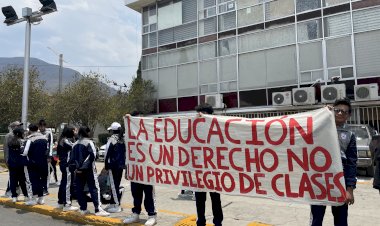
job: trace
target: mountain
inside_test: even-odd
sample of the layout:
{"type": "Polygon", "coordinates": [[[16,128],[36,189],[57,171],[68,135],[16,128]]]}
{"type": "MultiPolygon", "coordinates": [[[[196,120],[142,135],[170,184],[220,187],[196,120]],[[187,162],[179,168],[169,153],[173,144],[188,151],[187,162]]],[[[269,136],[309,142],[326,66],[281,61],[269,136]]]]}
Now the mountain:
{"type": "MultiPolygon", "coordinates": [[[[53,92],[58,90],[59,86],[59,65],[50,64],[37,58],[30,58],[30,67],[36,67],[39,72],[39,78],[41,81],[45,81],[45,87],[48,92],[53,92]]],[[[0,57],[0,71],[4,70],[7,67],[11,66],[15,66],[23,68],[24,64],[24,58],[20,57],[8,58],[0,57]]],[[[78,71],[68,68],[63,67],[62,80],[62,87],[64,87],[68,84],[73,81],[81,75],[78,71]]],[[[104,84],[106,86],[110,89],[111,94],[115,94],[116,90],[104,84]]]]}

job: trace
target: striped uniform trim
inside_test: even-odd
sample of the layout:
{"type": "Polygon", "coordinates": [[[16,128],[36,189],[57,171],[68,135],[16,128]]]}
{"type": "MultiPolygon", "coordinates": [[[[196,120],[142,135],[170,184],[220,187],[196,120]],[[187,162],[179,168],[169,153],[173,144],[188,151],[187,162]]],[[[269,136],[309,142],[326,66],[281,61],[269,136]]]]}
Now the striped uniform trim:
{"type": "Polygon", "coordinates": [[[27,167],[28,166],[24,166],[24,172],[26,180],[26,186],[28,194],[28,198],[32,198],[33,196],[32,186],[29,175],[27,167]]]}
{"type": "Polygon", "coordinates": [[[49,161],[48,166],[48,174],[47,181],[47,185],[46,186],[48,190],[49,188],[51,177],[52,170],[54,170],[52,165],[49,161]]]}
{"type": "MultiPolygon", "coordinates": [[[[117,194],[115,185],[113,176],[112,171],[113,170],[108,170],[109,174],[110,183],[113,197],[113,199],[116,205],[120,205],[118,198],[118,195],[117,194]]],[[[118,187],[117,189],[119,189],[118,187]]]]}
{"type": "Polygon", "coordinates": [[[101,207],[100,191],[99,181],[98,183],[98,177],[97,175],[95,162],[93,162],[92,167],[93,174],[95,183],[95,187],[97,188],[97,194],[98,202],[98,206],[95,208],[100,209],[101,207]]]}
{"type": "Polygon", "coordinates": [[[71,172],[70,172],[68,167],[66,167],[67,176],[66,191],[66,204],[70,204],[69,205],[71,204],[71,195],[70,191],[71,185],[71,172]]]}

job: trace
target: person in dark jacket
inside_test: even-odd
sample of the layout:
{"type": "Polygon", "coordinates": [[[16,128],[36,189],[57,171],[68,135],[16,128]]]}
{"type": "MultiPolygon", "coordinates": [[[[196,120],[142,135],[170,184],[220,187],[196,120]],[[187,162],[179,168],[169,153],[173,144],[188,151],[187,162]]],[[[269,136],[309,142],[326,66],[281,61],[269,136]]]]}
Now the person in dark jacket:
{"type": "Polygon", "coordinates": [[[126,149],[124,141],[124,130],[118,122],[113,122],[107,130],[112,131],[113,134],[108,140],[105,151],[105,169],[108,170],[111,188],[111,196],[110,205],[106,208],[107,212],[114,213],[122,212],[121,211],[120,203],[121,199],[120,184],[122,176],[123,170],[125,167],[126,149]]]}
{"type": "Polygon", "coordinates": [[[13,134],[14,134],[10,140],[8,140],[8,162],[7,160],[10,177],[10,189],[12,193],[12,202],[18,202],[17,198],[18,194],[17,195],[16,189],[18,185],[20,186],[25,198],[29,197],[28,196],[25,180],[24,168],[27,164],[27,160],[25,156],[22,156],[24,145],[23,134],[24,136],[24,130],[21,128],[17,128],[13,130],[13,134]]]}
{"type": "Polygon", "coordinates": [[[58,192],[58,208],[63,209],[63,211],[74,211],[79,209],[71,205],[71,197],[72,183],[74,179],[74,175],[70,171],[68,165],[69,156],[73,146],[73,142],[72,141],[74,137],[74,127],[68,126],[63,129],[61,136],[58,141],[57,149],[57,153],[59,160],[59,166],[62,174],[61,181],[58,192]]]}
{"type": "Polygon", "coordinates": [[[48,195],[49,194],[48,190],[50,182],[51,173],[54,169],[51,162],[53,147],[53,136],[51,132],[51,131],[46,129],[47,124],[45,120],[43,119],[41,119],[38,124],[38,128],[40,133],[46,137],[48,144],[47,156],[46,160],[47,162],[47,167],[45,170],[46,172],[41,176],[44,178],[42,178],[45,182],[43,185],[43,193],[44,195],[48,195]]]}
{"type": "Polygon", "coordinates": [[[84,188],[86,183],[87,183],[95,209],[95,215],[100,216],[107,216],[110,214],[101,208],[99,183],[98,180],[95,163],[96,151],[94,144],[89,138],[90,129],[85,126],[81,126],[78,132],[79,139],[74,145],[69,158],[69,165],[70,171],[75,173],[75,186],[78,202],[80,206],[80,213],[84,215],[88,213],[86,196],[84,193],[84,188]]]}
{"type": "MultiPolygon", "coordinates": [[[[337,130],[340,148],[340,152],[343,166],[344,176],[346,188],[346,195],[345,193],[346,200],[344,205],[338,206],[332,206],[332,211],[334,218],[334,226],[347,226],[348,224],[347,217],[348,219],[348,205],[354,204],[354,196],[353,192],[356,187],[357,159],[357,155],[356,138],[353,132],[350,131],[346,126],[346,122],[351,114],[351,104],[349,99],[339,99],[334,103],[333,108],[337,130]]],[[[310,222],[311,226],[322,226],[324,216],[326,208],[326,206],[318,205],[311,205],[311,217],[310,222]]]]}
{"type": "MultiPolygon", "coordinates": [[[[213,216],[214,217],[213,222],[215,226],[220,226],[222,225],[223,217],[223,212],[222,208],[221,203],[220,193],[214,192],[209,192],[212,204],[212,208],[213,216]]],[[[205,205],[207,194],[207,192],[195,192],[195,197],[197,213],[197,220],[196,222],[197,226],[205,226],[206,224],[205,211],[205,205]]],[[[206,103],[204,104],[198,105],[195,109],[197,113],[208,114],[213,114],[214,111],[211,105],[210,105],[206,103]]]]}
{"type": "MultiPolygon", "coordinates": [[[[8,145],[8,141],[12,139],[13,135],[13,130],[17,128],[22,128],[20,127],[24,124],[17,121],[10,123],[8,128],[9,130],[9,132],[5,135],[4,140],[3,150],[5,162],[7,166],[8,162],[8,152],[9,154],[8,145]]],[[[3,197],[11,197],[12,195],[10,189],[10,181],[8,178],[7,188],[5,193],[3,197]]]]}
{"type": "Polygon", "coordinates": [[[46,136],[38,132],[38,126],[34,124],[29,124],[29,130],[30,134],[27,138],[27,140],[23,154],[23,156],[27,156],[29,161],[25,176],[28,185],[31,182],[33,194],[34,198],[28,197],[31,199],[25,204],[28,205],[44,204],[43,191],[43,187],[46,182],[46,170],[48,166],[47,161],[48,151],[47,147],[48,143],[46,136]]]}
{"type": "MultiPolygon", "coordinates": [[[[133,203],[132,214],[124,219],[124,224],[129,224],[134,223],[139,221],[139,216],[141,212],[141,207],[143,200],[144,193],[145,194],[144,203],[145,208],[148,213],[148,219],[145,224],[145,226],[151,226],[157,224],[157,218],[156,220],[157,214],[155,204],[155,191],[153,186],[134,182],[131,182],[131,191],[133,199],[133,203]]],[[[127,117],[132,116],[143,116],[142,112],[135,111],[130,114],[132,115],[127,115],[127,117]]],[[[127,180],[127,173],[126,178],[127,180]]]]}

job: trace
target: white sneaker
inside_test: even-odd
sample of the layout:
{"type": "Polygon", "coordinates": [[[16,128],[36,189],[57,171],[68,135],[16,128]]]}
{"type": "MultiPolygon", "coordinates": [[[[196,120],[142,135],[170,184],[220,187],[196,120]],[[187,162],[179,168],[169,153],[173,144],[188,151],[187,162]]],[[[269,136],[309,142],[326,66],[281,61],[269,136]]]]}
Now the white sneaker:
{"type": "Polygon", "coordinates": [[[63,209],[64,207],[64,205],[63,204],[59,204],[59,202],[56,206],[57,209],[63,209]]]}
{"type": "MultiPolygon", "coordinates": [[[[103,209],[107,211],[108,211],[108,209],[116,207],[115,206],[115,204],[109,204],[103,209]]],[[[103,195],[103,197],[104,197],[104,196],[103,195]]]]}
{"type": "Polygon", "coordinates": [[[16,203],[18,201],[17,197],[13,197],[12,200],[13,203],[16,203]]]}
{"type": "Polygon", "coordinates": [[[127,217],[123,220],[123,223],[127,224],[134,223],[139,221],[139,214],[133,213],[129,216],[127,217]]]}
{"type": "Polygon", "coordinates": [[[63,208],[63,211],[76,211],[80,208],[76,207],[66,204],[63,208]]]}
{"type": "Polygon", "coordinates": [[[58,180],[55,184],[55,185],[60,186],[60,182],[58,180]]]}
{"type": "Polygon", "coordinates": [[[45,197],[38,197],[37,202],[38,204],[43,205],[45,203],[44,198],[45,197]]]}
{"type": "Polygon", "coordinates": [[[118,213],[122,211],[121,207],[118,205],[114,205],[114,206],[108,209],[107,208],[107,212],[112,213],[118,213]]]}
{"type": "Polygon", "coordinates": [[[150,216],[147,221],[146,220],[145,226],[152,226],[156,224],[157,223],[156,218],[156,216],[150,216]]]}
{"type": "Polygon", "coordinates": [[[7,198],[12,198],[12,194],[11,191],[8,191],[7,193],[6,191],[2,197],[7,198]]]}
{"type": "Polygon", "coordinates": [[[37,200],[35,198],[31,198],[29,201],[25,202],[25,205],[30,206],[37,205],[37,200]]]}
{"type": "Polygon", "coordinates": [[[108,216],[111,214],[101,208],[99,208],[99,211],[94,214],[97,216],[108,216]]]}
{"type": "Polygon", "coordinates": [[[86,210],[81,210],[78,212],[82,215],[85,215],[90,213],[90,211],[86,210]]]}

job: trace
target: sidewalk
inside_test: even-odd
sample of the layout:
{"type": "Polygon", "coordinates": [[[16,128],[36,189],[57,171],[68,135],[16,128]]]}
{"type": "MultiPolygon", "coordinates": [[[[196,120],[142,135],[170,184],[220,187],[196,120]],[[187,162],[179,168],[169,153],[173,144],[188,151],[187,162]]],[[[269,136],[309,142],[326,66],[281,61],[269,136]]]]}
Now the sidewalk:
{"type": "MultiPolygon", "coordinates": [[[[287,203],[264,199],[237,196],[221,195],[224,214],[223,226],[256,226],[275,225],[288,226],[307,225],[309,221],[310,208],[308,205],[287,203]]],[[[123,212],[116,214],[112,214],[111,217],[98,217],[93,214],[82,216],[74,212],[63,212],[54,208],[56,205],[58,187],[54,185],[49,189],[50,195],[46,197],[46,204],[42,206],[27,207],[21,201],[15,205],[8,199],[0,198],[0,204],[12,206],[23,209],[48,215],[59,218],[89,225],[122,225],[122,219],[130,213],[132,205],[132,199],[130,191],[129,183],[123,179],[122,185],[126,187],[125,195],[123,199],[123,212]]],[[[178,190],[156,186],[156,203],[158,211],[158,225],[171,226],[195,226],[196,213],[195,202],[190,199],[177,199],[178,190]]],[[[380,207],[380,197],[377,191],[373,189],[371,179],[366,178],[359,180],[355,195],[356,200],[355,205],[349,207],[349,219],[350,225],[376,225],[380,220],[380,216],[377,211],[380,207]]],[[[8,173],[0,173],[0,194],[4,194],[4,190],[7,182],[8,173]]],[[[206,206],[206,213],[208,225],[212,225],[212,213],[209,195],[206,206]]],[[[331,212],[328,207],[326,212],[325,221],[325,225],[333,225],[333,221],[331,212]]],[[[143,209],[140,222],[132,225],[144,225],[148,216],[143,209]]],[[[88,203],[89,210],[94,213],[92,203],[88,203]]],[[[72,205],[78,206],[75,200],[72,205]]]]}

